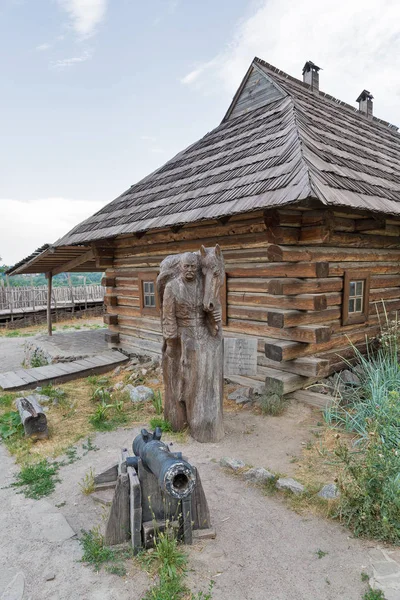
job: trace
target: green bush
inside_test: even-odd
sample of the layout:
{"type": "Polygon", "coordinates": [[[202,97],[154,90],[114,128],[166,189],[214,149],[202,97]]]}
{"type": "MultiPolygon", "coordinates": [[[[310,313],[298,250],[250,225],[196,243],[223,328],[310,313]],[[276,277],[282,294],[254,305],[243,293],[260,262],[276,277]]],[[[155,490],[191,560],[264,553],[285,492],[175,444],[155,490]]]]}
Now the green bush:
{"type": "Polygon", "coordinates": [[[365,357],[355,350],[359,364],[355,367],[360,383],[346,393],[346,407],[338,403],[326,412],[326,418],[330,424],[338,424],[357,435],[353,448],[349,449],[345,444],[339,443],[336,449],[336,455],[342,468],[339,480],[340,495],[338,516],[354,530],[355,534],[400,544],[400,368],[398,358],[397,335],[387,335],[376,354],[370,353],[365,357]]]}

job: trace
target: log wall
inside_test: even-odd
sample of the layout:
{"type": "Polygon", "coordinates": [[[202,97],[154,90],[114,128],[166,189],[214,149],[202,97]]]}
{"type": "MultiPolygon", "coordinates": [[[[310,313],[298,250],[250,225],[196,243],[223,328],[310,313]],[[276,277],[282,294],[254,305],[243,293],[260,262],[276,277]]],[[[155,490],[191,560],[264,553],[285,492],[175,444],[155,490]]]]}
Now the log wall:
{"type": "Polygon", "coordinates": [[[114,342],[119,339],[121,346],[134,352],[160,354],[162,337],[159,317],[141,316],[138,277],[140,271],[157,270],[162,259],[169,254],[198,250],[201,244],[211,246],[218,242],[223,250],[227,276],[227,325],[223,328],[226,336],[256,336],[258,340],[259,379],[263,379],[273,369],[309,377],[323,377],[344,366],[343,358],[351,357],[350,341],[364,350],[367,336],[372,337],[377,334],[384,311],[383,300],[388,311],[400,309],[400,219],[376,217],[360,212],[334,211],[323,208],[318,210],[305,207],[291,210],[274,210],[232,217],[229,221],[188,225],[179,230],[164,230],[141,236],[127,236],[115,239],[113,266],[107,270],[105,282],[107,312],[105,319],[114,342]],[[342,326],[342,300],[344,272],[348,269],[371,275],[369,320],[362,324],[342,326]]]}

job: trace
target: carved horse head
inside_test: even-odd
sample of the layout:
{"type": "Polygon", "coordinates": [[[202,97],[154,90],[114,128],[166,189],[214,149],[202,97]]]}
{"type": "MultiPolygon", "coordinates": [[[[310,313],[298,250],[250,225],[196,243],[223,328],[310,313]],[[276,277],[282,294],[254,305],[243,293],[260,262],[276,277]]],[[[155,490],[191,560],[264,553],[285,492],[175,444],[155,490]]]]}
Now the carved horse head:
{"type": "Polygon", "coordinates": [[[208,313],[220,313],[221,309],[220,296],[220,289],[224,283],[225,275],[224,263],[220,247],[218,244],[213,248],[206,248],[201,245],[200,252],[201,267],[204,279],[203,310],[208,313]]]}

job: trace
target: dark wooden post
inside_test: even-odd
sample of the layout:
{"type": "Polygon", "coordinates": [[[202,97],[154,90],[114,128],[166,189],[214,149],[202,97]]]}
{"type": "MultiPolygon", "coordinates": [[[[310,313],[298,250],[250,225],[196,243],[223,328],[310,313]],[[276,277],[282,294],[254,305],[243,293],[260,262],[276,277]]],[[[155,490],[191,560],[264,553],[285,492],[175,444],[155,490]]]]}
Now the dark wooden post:
{"type": "Polygon", "coordinates": [[[47,317],[48,335],[52,337],[52,322],[51,307],[52,285],[52,272],[49,272],[45,274],[48,281],[47,300],[47,317]]]}

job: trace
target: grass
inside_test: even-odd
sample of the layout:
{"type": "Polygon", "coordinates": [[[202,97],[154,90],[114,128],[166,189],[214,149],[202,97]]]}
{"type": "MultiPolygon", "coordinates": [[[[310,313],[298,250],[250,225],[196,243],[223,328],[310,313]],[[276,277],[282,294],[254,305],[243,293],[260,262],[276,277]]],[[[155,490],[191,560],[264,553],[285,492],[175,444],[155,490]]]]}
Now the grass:
{"type": "Polygon", "coordinates": [[[81,490],[84,495],[88,495],[92,494],[95,490],[95,474],[93,468],[90,468],[88,472],[86,474],[83,479],[79,484],[81,490]]]}
{"type": "Polygon", "coordinates": [[[149,422],[150,424],[151,429],[154,430],[158,427],[161,428],[162,432],[172,432],[172,426],[170,422],[162,417],[158,416],[151,418],[149,422]]]}
{"type": "Polygon", "coordinates": [[[154,396],[152,401],[154,409],[155,409],[156,415],[162,415],[163,413],[163,407],[161,391],[157,390],[156,392],[155,390],[154,396]]]}
{"type": "Polygon", "coordinates": [[[79,540],[83,550],[83,554],[81,560],[83,562],[92,565],[97,572],[102,564],[116,559],[116,551],[113,549],[104,545],[104,539],[97,527],[89,531],[82,530],[82,536],[79,540]]]}
{"type": "Polygon", "coordinates": [[[124,562],[127,559],[132,557],[133,553],[131,549],[118,549],[105,546],[103,537],[98,526],[89,531],[82,530],[82,535],[79,541],[82,547],[83,551],[81,562],[91,565],[95,571],[99,571],[104,564],[106,571],[112,574],[120,576],[125,576],[127,572],[124,562]]]}
{"type": "Polygon", "coordinates": [[[363,600],[385,600],[385,598],[384,593],[380,590],[374,590],[370,588],[363,596],[363,600]]]}
{"type": "Polygon", "coordinates": [[[14,399],[14,395],[10,393],[6,393],[4,394],[0,394],[0,409],[4,407],[7,408],[11,407],[13,403],[14,399]]]}
{"type": "Polygon", "coordinates": [[[188,568],[188,559],[187,555],[179,545],[171,530],[167,529],[165,533],[158,533],[155,543],[154,550],[150,553],[142,553],[138,558],[144,568],[157,576],[157,581],[147,592],[142,600],[211,600],[214,581],[210,581],[208,592],[199,591],[196,595],[190,591],[186,584],[186,579],[188,568]]]}
{"type": "Polygon", "coordinates": [[[352,447],[339,440],[335,452],[336,459],[340,466],[340,472],[338,481],[341,494],[338,508],[337,517],[354,531],[355,535],[364,536],[396,544],[400,543],[400,377],[398,338],[399,331],[395,335],[387,336],[384,343],[375,354],[370,353],[365,357],[355,350],[358,359],[357,372],[360,381],[359,385],[353,387],[346,396],[346,405],[338,404],[326,413],[327,421],[331,424],[338,425],[355,434],[355,441],[352,447]]]}
{"type": "Polygon", "coordinates": [[[13,487],[21,488],[21,492],[28,498],[37,499],[50,495],[54,491],[56,483],[60,480],[57,475],[60,465],[59,463],[53,462],[44,459],[34,464],[23,466],[18,474],[17,474],[15,482],[10,485],[13,487]]]}

